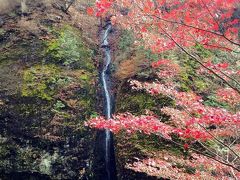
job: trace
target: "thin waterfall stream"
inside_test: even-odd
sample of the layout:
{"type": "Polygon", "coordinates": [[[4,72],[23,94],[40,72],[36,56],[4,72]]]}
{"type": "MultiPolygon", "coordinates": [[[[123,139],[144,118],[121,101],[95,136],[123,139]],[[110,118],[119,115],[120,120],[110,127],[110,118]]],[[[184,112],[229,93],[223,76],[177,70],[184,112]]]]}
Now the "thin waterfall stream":
{"type": "Polygon", "coordinates": [[[105,64],[101,74],[101,76],[103,84],[104,91],[106,103],[106,118],[109,119],[111,118],[111,100],[109,91],[109,87],[108,86],[106,77],[107,75],[106,73],[108,69],[111,62],[111,54],[109,46],[108,37],[109,33],[111,29],[111,25],[108,25],[108,26],[104,34],[103,39],[103,43],[102,47],[104,48],[105,56],[105,64]]]}
{"type": "MultiPolygon", "coordinates": [[[[113,25],[109,24],[107,25],[102,38],[102,47],[104,50],[104,56],[105,56],[104,60],[104,64],[103,69],[101,73],[101,77],[103,88],[104,95],[105,99],[104,109],[105,115],[107,119],[110,119],[112,114],[112,109],[110,89],[109,85],[110,81],[109,80],[110,78],[108,73],[110,64],[111,64],[111,55],[110,46],[108,41],[109,33],[111,32],[112,26],[113,25]]],[[[112,136],[110,131],[109,130],[105,130],[105,137],[104,141],[105,145],[104,144],[105,154],[105,164],[107,175],[107,179],[109,180],[116,179],[115,174],[112,170],[113,168],[112,161],[111,159],[115,159],[110,156],[114,156],[114,154],[112,150],[113,149],[112,141],[112,136]]],[[[115,168],[115,163],[114,166],[115,168]]]]}

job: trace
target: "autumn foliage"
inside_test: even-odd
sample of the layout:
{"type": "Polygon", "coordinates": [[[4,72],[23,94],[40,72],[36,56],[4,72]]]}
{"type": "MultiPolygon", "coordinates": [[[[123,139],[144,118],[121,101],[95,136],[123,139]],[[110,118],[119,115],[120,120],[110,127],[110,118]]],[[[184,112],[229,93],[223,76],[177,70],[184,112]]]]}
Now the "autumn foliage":
{"type": "Polygon", "coordinates": [[[166,160],[156,159],[141,160],[133,164],[127,164],[128,168],[143,172],[147,172],[151,175],[157,176],[161,176],[174,179],[178,178],[183,179],[219,179],[240,178],[240,153],[239,155],[240,117],[239,107],[240,103],[239,76],[239,71],[235,68],[227,61],[223,61],[216,63],[210,58],[206,60],[200,57],[194,53],[192,47],[197,44],[208,49],[215,49],[229,53],[238,53],[240,44],[239,37],[239,28],[240,24],[239,13],[239,0],[188,0],[184,1],[176,0],[120,0],[98,0],[94,9],[88,9],[88,13],[103,17],[111,16],[114,23],[123,28],[131,30],[135,33],[136,41],[136,45],[144,44],[145,48],[150,50],[154,53],[161,53],[178,48],[190,56],[191,60],[199,64],[200,67],[195,71],[199,76],[210,77],[213,81],[217,77],[222,83],[212,90],[218,101],[226,104],[226,108],[209,106],[204,101],[204,95],[198,93],[194,91],[182,91],[177,80],[180,78],[181,67],[179,64],[168,59],[160,59],[152,63],[150,68],[152,68],[158,77],[156,81],[152,82],[143,82],[131,79],[129,82],[133,90],[138,91],[144,91],[154,96],[162,95],[171,99],[175,102],[175,106],[167,106],[160,109],[162,113],[169,116],[169,121],[162,122],[160,117],[153,115],[147,115],[135,116],[129,113],[113,115],[112,119],[106,121],[104,117],[97,117],[87,122],[87,125],[93,128],[104,129],[110,129],[113,133],[118,133],[124,130],[129,133],[141,132],[148,135],[154,134],[190,151],[194,152],[195,163],[199,163],[202,167],[195,165],[190,160],[185,162],[198,170],[195,173],[183,178],[179,172],[171,173],[177,171],[173,166],[173,160],[169,161],[170,157],[166,160]],[[215,167],[215,177],[208,170],[215,167]],[[208,142],[213,142],[217,144],[217,148],[209,145],[208,142]],[[195,147],[197,143],[205,151],[202,151],[195,147]]]}
{"type": "Polygon", "coordinates": [[[120,24],[125,28],[132,29],[136,32],[137,36],[143,38],[146,46],[150,48],[155,52],[160,52],[175,48],[177,46],[176,42],[180,45],[186,47],[192,46],[199,43],[208,48],[218,48],[230,51],[235,48],[231,45],[239,45],[238,34],[239,19],[237,15],[238,11],[238,0],[186,0],[188,1],[172,0],[168,1],[162,0],[139,0],[131,1],[127,0],[123,1],[115,0],[100,0],[96,2],[96,7],[95,12],[96,16],[104,16],[113,15],[115,21],[120,24]]]}

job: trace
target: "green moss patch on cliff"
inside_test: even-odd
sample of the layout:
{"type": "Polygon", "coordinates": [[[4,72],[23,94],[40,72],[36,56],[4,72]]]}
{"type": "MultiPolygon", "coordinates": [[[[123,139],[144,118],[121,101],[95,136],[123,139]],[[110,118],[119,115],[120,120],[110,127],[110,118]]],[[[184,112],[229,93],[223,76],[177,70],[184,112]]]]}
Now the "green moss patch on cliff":
{"type": "Polygon", "coordinates": [[[91,71],[91,70],[95,69],[91,62],[92,55],[92,51],[86,44],[83,40],[78,30],[68,25],[67,25],[58,30],[59,31],[54,30],[54,33],[56,33],[56,38],[53,39],[48,42],[47,43],[47,47],[46,52],[50,57],[50,61],[56,63],[69,67],[74,68],[83,68],[91,71]]]}
{"type": "Polygon", "coordinates": [[[22,94],[23,96],[36,97],[47,100],[51,100],[53,97],[54,93],[56,93],[57,82],[60,78],[59,75],[60,71],[59,70],[56,66],[52,65],[36,65],[24,71],[23,76],[23,81],[22,94]]]}
{"type": "Polygon", "coordinates": [[[166,118],[159,110],[164,106],[174,106],[174,101],[167,97],[161,95],[155,96],[153,96],[143,91],[138,91],[131,89],[130,84],[128,83],[124,83],[117,93],[116,106],[116,112],[119,113],[126,112],[130,112],[136,115],[146,114],[146,111],[151,111],[157,115],[162,117],[164,119],[162,120],[167,120],[167,116],[166,118]]]}

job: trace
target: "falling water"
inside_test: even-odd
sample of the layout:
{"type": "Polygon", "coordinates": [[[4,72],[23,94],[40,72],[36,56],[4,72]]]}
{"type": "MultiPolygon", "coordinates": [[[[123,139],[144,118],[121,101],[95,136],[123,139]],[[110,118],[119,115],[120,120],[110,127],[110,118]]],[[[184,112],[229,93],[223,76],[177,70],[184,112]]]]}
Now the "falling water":
{"type": "MultiPolygon", "coordinates": [[[[104,67],[102,71],[101,75],[105,97],[106,107],[105,105],[106,111],[105,109],[106,114],[106,118],[109,119],[111,118],[111,99],[109,91],[109,89],[107,81],[108,76],[107,75],[107,71],[111,62],[111,54],[109,46],[108,37],[109,34],[111,29],[111,24],[109,24],[106,29],[103,36],[102,42],[102,47],[104,48],[105,58],[104,67]]],[[[109,130],[105,130],[105,158],[106,168],[108,180],[112,179],[111,178],[110,167],[110,148],[111,134],[109,130]]]]}
{"type": "Polygon", "coordinates": [[[104,34],[103,39],[103,45],[105,53],[105,65],[103,69],[101,74],[102,78],[103,85],[105,97],[106,103],[106,115],[107,119],[110,119],[111,117],[111,102],[110,95],[106,79],[106,73],[111,62],[111,57],[109,45],[108,40],[108,35],[111,29],[111,25],[108,25],[108,26],[104,34]]]}

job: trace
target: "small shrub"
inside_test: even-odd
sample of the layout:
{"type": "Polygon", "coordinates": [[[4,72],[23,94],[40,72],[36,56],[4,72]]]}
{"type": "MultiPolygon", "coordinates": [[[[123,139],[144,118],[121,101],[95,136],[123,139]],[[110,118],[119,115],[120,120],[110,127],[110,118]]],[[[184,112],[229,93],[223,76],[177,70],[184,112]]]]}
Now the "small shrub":
{"type": "Polygon", "coordinates": [[[54,105],[54,110],[59,111],[64,108],[66,107],[63,103],[62,101],[57,100],[57,101],[54,105]]]}

